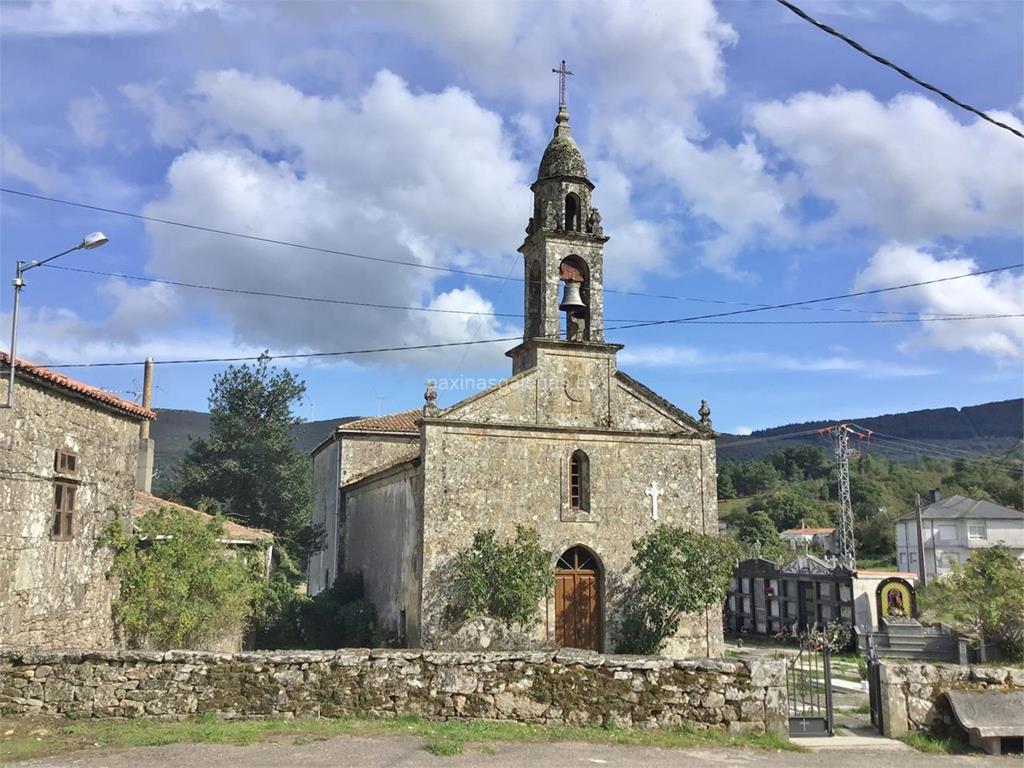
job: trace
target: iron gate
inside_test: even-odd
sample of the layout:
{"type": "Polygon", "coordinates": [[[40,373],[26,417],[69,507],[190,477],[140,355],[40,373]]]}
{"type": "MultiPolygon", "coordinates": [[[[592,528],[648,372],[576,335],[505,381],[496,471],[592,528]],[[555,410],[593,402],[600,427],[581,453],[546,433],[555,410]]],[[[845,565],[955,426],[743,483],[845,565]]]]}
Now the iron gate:
{"type": "Polygon", "coordinates": [[[799,654],[787,665],[787,688],[789,712],[789,736],[834,736],[834,717],[832,697],[830,653],[827,644],[818,649],[802,641],[799,654]]]}
{"type": "Polygon", "coordinates": [[[872,724],[880,733],[884,733],[881,702],[880,666],[872,636],[868,636],[868,674],[870,718],[872,724]]]}

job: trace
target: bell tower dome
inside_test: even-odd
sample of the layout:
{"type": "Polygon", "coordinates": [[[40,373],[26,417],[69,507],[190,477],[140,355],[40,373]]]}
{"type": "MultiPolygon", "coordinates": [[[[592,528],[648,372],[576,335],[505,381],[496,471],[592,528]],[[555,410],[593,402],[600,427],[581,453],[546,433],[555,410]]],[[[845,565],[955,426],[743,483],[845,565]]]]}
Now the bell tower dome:
{"type": "MultiPolygon", "coordinates": [[[[553,135],[542,156],[536,180],[531,187],[533,194],[533,214],[526,229],[526,237],[519,250],[524,257],[524,344],[512,352],[540,341],[604,346],[603,299],[603,247],[608,238],[604,236],[600,214],[590,201],[594,185],[589,179],[584,158],[572,135],[563,89],[553,135]]],[[[563,61],[561,70],[555,70],[564,82],[566,72],[563,61]]]]}

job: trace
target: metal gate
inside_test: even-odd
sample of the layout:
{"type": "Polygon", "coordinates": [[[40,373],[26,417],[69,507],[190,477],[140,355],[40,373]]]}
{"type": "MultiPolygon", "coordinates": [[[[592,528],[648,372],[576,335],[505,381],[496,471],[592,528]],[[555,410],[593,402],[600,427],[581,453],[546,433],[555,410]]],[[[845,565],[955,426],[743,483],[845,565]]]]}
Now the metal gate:
{"type": "Polygon", "coordinates": [[[817,650],[803,641],[799,653],[787,666],[787,688],[789,712],[789,736],[834,736],[834,717],[832,697],[830,654],[827,644],[817,650]]]}
{"type": "Polygon", "coordinates": [[[881,700],[881,691],[880,676],[881,668],[872,636],[868,636],[868,674],[870,718],[872,724],[880,733],[884,733],[881,700]]]}

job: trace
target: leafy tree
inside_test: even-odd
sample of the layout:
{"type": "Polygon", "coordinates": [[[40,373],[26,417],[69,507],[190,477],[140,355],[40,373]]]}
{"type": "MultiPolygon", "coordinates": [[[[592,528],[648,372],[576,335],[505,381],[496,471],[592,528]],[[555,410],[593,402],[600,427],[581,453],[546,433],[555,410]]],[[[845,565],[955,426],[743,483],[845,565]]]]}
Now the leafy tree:
{"type": "Polygon", "coordinates": [[[785,530],[806,525],[808,527],[828,527],[832,525],[832,517],[825,503],[805,497],[791,490],[781,489],[756,497],[746,506],[749,512],[764,511],[774,523],[778,530],[785,530]]]}
{"type": "Polygon", "coordinates": [[[953,563],[953,574],[930,585],[918,595],[922,608],[948,613],[961,631],[976,634],[986,641],[1001,645],[1018,660],[1024,657],[1024,566],[1004,544],[977,550],[963,566],[953,563]]]}
{"type": "Polygon", "coordinates": [[[778,561],[784,557],[786,552],[786,542],[781,536],[772,519],[763,511],[735,513],[729,518],[734,527],[737,540],[747,545],[748,552],[756,545],[760,546],[761,557],[778,561]]]}
{"type": "Polygon", "coordinates": [[[735,543],[727,537],[697,533],[680,528],[663,525],[633,542],[634,554],[631,560],[635,575],[625,600],[620,632],[619,650],[623,652],[652,654],[660,651],[665,641],[676,633],[682,614],[704,611],[723,602],[728,591],[737,554],[735,543]]]}
{"type": "Polygon", "coordinates": [[[301,420],[291,414],[291,408],[304,394],[306,385],[290,372],[269,367],[266,358],[253,365],[232,366],[214,378],[210,398],[211,430],[209,438],[194,441],[179,467],[172,488],[173,496],[191,506],[203,506],[245,524],[274,532],[277,545],[298,561],[297,572],[303,572],[309,555],[321,548],[323,532],[310,524],[311,483],[309,460],[295,446],[290,427],[301,420]]]}
{"type": "Polygon", "coordinates": [[[731,467],[736,465],[724,465],[717,478],[717,499],[724,500],[735,498],[737,494],[733,479],[733,472],[726,469],[726,467],[731,467]]]}
{"type": "Polygon", "coordinates": [[[103,541],[114,549],[114,561],[109,576],[120,580],[120,593],[113,605],[115,621],[129,646],[159,649],[180,648],[202,648],[215,640],[243,632],[253,612],[255,599],[260,589],[261,558],[248,558],[245,552],[228,550],[219,540],[223,537],[223,522],[216,519],[205,523],[194,515],[180,509],[168,507],[149,512],[137,520],[133,534],[126,535],[119,520],[106,530],[103,541]]]}
{"type": "Polygon", "coordinates": [[[759,460],[743,463],[736,472],[734,478],[734,482],[737,492],[741,496],[748,496],[769,491],[779,483],[781,479],[779,472],[772,463],[759,460]]]}
{"type": "Polygon", "coordinates": [[[543,549],[537,532],[534,528],[517,526],[515,537],[507,542],[498,541],[494,530],[477,530],[471,545],[456,556],[453,565],[454,580],[452,586],[457,614],[465,617],[486,616],[499,620],[508,628],[530,626],[537,618],[541,601],[551,593],[554,581],[552,553],[543,549]]]}

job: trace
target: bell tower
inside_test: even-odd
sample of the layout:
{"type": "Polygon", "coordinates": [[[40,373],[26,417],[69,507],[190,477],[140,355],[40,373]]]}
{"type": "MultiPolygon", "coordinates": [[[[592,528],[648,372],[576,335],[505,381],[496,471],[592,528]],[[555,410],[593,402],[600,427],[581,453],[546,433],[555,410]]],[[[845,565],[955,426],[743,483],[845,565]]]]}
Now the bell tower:
{"type": "MultiPolygon", "coordinates": [[[[604,346],[603,297],[603,247],[608,238],[604,236],[599,212],[591,203],[592,184],[582,155],[572,136],[564,95],[564,77],[570,73],[563,67],[554,71],[560,75],[560,103],[553,136],[542,157],[536,180],[531,187],[534,196],[533,215],[526,229],[526,237],[519,250],[524,257],[524,342],[514,353],[541,341],[604,346]]],[[[518,355],[512,354],[517,371],[529,364],[518,355]]]]}

